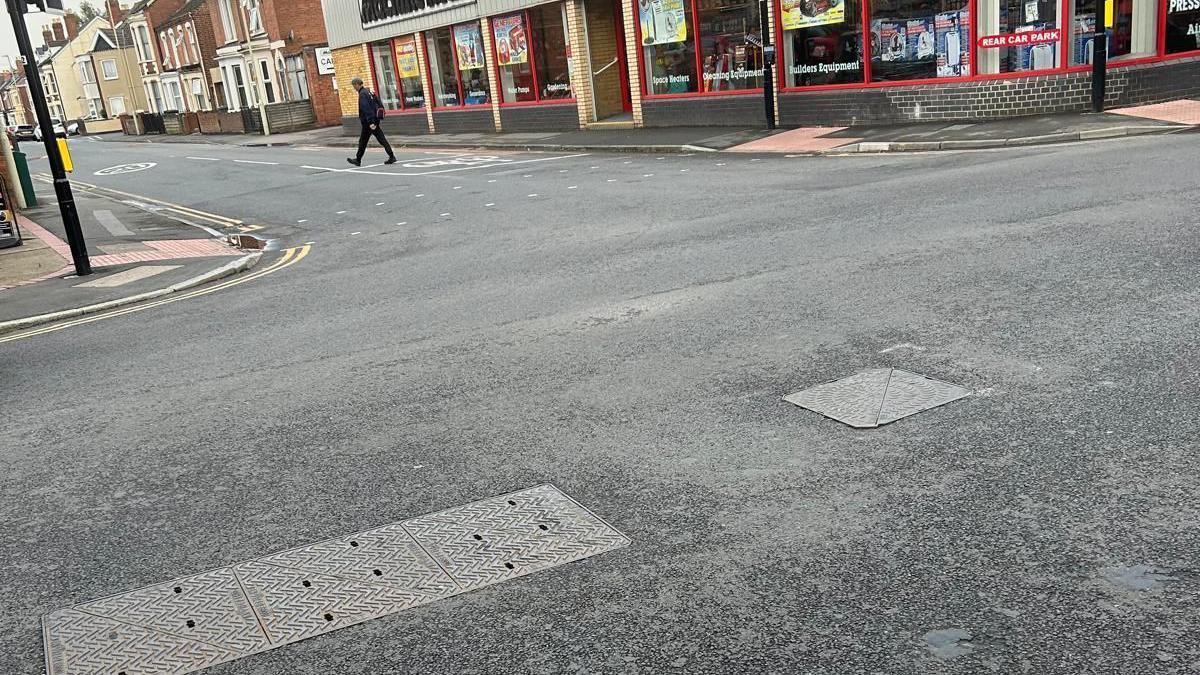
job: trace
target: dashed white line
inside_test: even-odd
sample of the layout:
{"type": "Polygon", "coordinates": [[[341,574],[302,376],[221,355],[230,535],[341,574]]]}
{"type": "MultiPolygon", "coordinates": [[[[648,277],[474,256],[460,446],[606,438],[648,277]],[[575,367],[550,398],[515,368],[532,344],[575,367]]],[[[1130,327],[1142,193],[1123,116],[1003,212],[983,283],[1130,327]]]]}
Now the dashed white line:
{"type": "Polygon", "coordinates": [[[351,232],[350,235],[353,236],[361,234],[361,231],[357,231],[355,232],[351,232]]]}
{"type": "Polygon", "coordinates": [[[651,177],[655,174],[651,173],[647,173],[649,174],[643,174],[643,177],[651,177]]]}
{"type": "Polygon", "coordinates": [[[280,164],[277,162],[261,161],[249,160],[245,160],[235,159],[234,162],[237,163],[247,164],[262,165],[267,165],[276,166],[280,164]]]}
{"type": "Polygon", "coordinates": [[[491,207],[495,206],[495,203],[487,203],[483,206],[487,207],[491,207]]]}
{"type": "Polygon", "coordinates": [[[538,195],[537,193],[533,193],[528,195],[527,196],[527,197],[532,198],[537,197],[538,195]]]}
{"type": "Polygon", "coordinates": [[[336,215],[342,215],[348,212],[346,211],[342,210],[344,211],[340,211],[336,212],[336,215]]]}
{"type": "Polygon", "coordinates": [[[606,182],[616,182],[616,179],[607,179],[606,182]]]}
{"type": "Polygon", "coordinates": [[[497,182],[497,179],[490,179],[486,182],[491,183],[493,183],[497,182]]]}
{"type": "Polygon", "coordinates": [[[574,185],[566,187],[568,190],[572,190],[577,189],[578,186],[574,185]]]}
{"type": "Polygon", "coordinates": [[[187,156],[186,159],[198,161],[211,161],[213,162],[218,161],[222,161],[218,158],[203,157],[191,156],[187,156]]]}
{"type": "Polygon", "coordinates": [[[308,222],[308,220],[306,219],[301,219],[296,222],[300,224],[308,222]]]}
{"type": "Polygon", "coordinates": [[[687,172],[690,170],[688,169],[680,169],[680,172],[687,172]]]}
{"type": "Polygon", "coordinates": [[[407,224],[407,221],[404,221],[397,223],[398,226],[402,226],[407,224]]]}
{"type": "Polygon", "coordinates": [[[451,189],[456,190],[462,189],[462,186],[455,186],[451,189]]]}
{"type": "Polygon", "coordinates": [[[447,213],[441,213],[440,216],[443,217],[447,217],[451,216],[451,213],[447,213]]]}
{"type": "Polygon", "coordinates": [[[422,193],[417,193],[419,194],[413,195],[418,198],[426,196],[422,193]]]}
{"type": "Polygon", "coordinates": [[[531,176],[530,174],[526,174],[521,177],[525,178],[530,178],[531,176]]]}

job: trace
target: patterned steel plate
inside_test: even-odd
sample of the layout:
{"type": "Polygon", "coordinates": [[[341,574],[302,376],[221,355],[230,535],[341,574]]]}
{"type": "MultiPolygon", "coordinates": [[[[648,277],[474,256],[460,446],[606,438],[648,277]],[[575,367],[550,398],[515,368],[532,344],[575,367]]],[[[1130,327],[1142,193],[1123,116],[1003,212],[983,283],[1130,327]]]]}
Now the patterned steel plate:
{"type": "Polygon", "coordinates": [[[134,675],[187,673],[512,578],[627,545],[629,540],[552,486],[546,485],[272,555],[87,603],[50,614],[42,620],[49,675],[134,675]]]}
{"type": "Polygon", "coordinates": [[[857,428],[874,428],[953,401],[970,395],[970,390],[951,384],[899,369],[875,369],[810,388],[787,396],[784,400],[857,428]]]}
{"type": "Polygon", "coordinates": [[[544,486],[493,498],[406,521],[403,526],[464,589],[473,589],[542,570],[625,546],[630,542],[627,538],[552,486],[544,486]]]}

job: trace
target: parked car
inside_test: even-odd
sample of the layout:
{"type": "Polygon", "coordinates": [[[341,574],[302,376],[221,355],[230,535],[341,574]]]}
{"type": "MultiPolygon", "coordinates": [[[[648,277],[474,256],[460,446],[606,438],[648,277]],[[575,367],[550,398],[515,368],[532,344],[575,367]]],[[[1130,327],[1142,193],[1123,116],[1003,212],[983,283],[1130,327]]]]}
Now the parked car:
{"type": "Polygon", "coordinates": [[[71,136],[76,136],[81,134],[83,130],[83,127],[80,121],[77,120],[69,122],[66,126],[67,134],[71,136]]]}
{"type": "MultiPolygon", "coordinates": [[[[68,138],[68,133],[62,121],[58,119],[52,119],[53,125],[56,136],[60,138],[68,138]]],[[[42,141],[42,132],[40,126],[34,128],[35,139],[38,141],[42,141]]]]}
{"type": "Polygon", "coordinates": [[[33,125],[15,125],[11,127],[13,136],[18,141],[23,141],[38,140],[38,136],[33,125]]]}

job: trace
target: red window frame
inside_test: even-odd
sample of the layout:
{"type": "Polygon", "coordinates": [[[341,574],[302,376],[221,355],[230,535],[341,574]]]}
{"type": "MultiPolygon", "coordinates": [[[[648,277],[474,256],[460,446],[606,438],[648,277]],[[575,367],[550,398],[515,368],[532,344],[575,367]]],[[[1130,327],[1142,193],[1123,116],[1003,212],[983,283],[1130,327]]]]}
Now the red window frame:
{"type": "MultiPolygon", "coordinates": [[[[956,78],[933,78],[872,82],[870,41],[864,38],[862,78],[859,82],[802,86],[785,86],[786,76],[782,48],[784,32],[780,18],[782,14],[781,0],[772,0],[774,13],[774,43],[777,48],[777,58],[774,73],[776,89],[782,93],[796,93],[814,91],[879,88],[995,80],[1086,72],[1090,71],[1090,65],[1070,66],[1070,3],[1066,0],[1060,0],[1058,25],[1063,34],[1058,44],[1060,65],[1050,69],[1002,73],[978,73],[979,60],[978,37],[979,13],[977,0],[967,0],[971,16],[970,75],[956,78]]],[[[1165,52],[1167,0],[1159,0],[1157,18],[1157,53],[1110,62],[1111,68],[1121,68],[1185,58],[1193,58],[1200,54],[1200,49],[1172,54],[1165,52]]],[[[635,0],[629,0],[636,23],[638,71],[643,99],[648,100],[710,96],[753,95],[758,89],[712,92],[691,92],[667,94],[651,94],[648,90],[644,53],[641,46],[640,20],[635,0]]],[[[700,66],[700,38],[698,34],[696,0],[689,0],[698,70],[700,66]]],[[[863,37],[870,34],[869,0],[859,0],[863,37]]]]}
{"type": "MultiPolygon", "coordinates": [[[[738,96],[753,95],[761,91],[761,87],[734,90],[685,92],[679,93],[655,94],[650,93],[646,76],[644,47],[642,41],[640,14],[637,7],[637,0],[630,0],[635,26],[635,37],[636,53],[642,98],[650,100],[710,96],[738,96]]],[[[697,0],[688,0],[687,5],[690,9],[691,32],[693,36],[696,66],[692,74],[697,76],[698,87],[703,80],[701,70],[703,61],[701,55],[701,41],[698,31],[698,18],[697,0]]],[[[772,0],[776,5],[776,15],[778,16],[779,0],[772,0]]],[[[764,31],[760,25],[760,34],[764,31]]]]}
{"type": "MultiPolygon", "coordinates": [[[[404,104],[405,97],[402,80],[399,76],[398,65],[395,55],[395,44],[402,38],[392,38],[385,41],[368,42],[369,63],[372,77],[372,81],[375,85],[375,93],[378,97],[379,82],[378,71],[376,66],[373,49],[377,45],[382,45],[386,43],[391,59],[393,75],[396,82],[399,106],[398,108],[388,108],[384,103],[387,110],[411,114],[425,111],[423,107],[407,108],[404,104]]],[[[421,86],[425,86],[424,80],[421,86]]]]}
{"type": "MultiPolygon", "coordinates": [[[[536,58],[539,40],[534,39],[533,28],[529,9],[513,12],[509,12],[488,17],[488,28],[492,31],[489,41],[491,45],[492,67],[498,85],[500,81],[500,75],[495,38],[494,23],[497,19],[520,15],[527,34],[528,49],[529,53],[528,57],[533,81],[533,92],[535,97],[534,101],[505,101],[502,91],[498,99],[500,107],[513,107],[541,105],[572,104],[576,103],[572,84],[572,97],[551,99],[543,99],[541,95],[536,58]]],[[[569,32],[564,24],[563,29],[568,50],[571,49],[569,32]]],[[[561,12],[562,3],[553,3],[561,12]]]]}
{"type": "MultiPolygon", "coordinates": [[[[431,107],[447,110],[490,108],[495,98],[495,92],[491,91],[491,84],[489,80],[488,102],[482,103],[466,104],[461,73],[459,66],[457,47],[457,42],[454,37],[454,29],[459,26],[468,26],[473,24],[482,31],[478,21],[466,21],[423,32],[423,35],[433,34],[437,31],[445,29],[449,31],[455,81],[458,92],[458,99],[460,103],[456,105],[446,105],[439,102],[436,95],[431,98],[427,95],[427,102],[432,103],[431,107]]],[[[428,54],[428,41],[426,41],[426,79],[429,86],[433,83],[428,54]]],[[[490,65],[485,62],[483,69],[486,73],[490,65]]]]}

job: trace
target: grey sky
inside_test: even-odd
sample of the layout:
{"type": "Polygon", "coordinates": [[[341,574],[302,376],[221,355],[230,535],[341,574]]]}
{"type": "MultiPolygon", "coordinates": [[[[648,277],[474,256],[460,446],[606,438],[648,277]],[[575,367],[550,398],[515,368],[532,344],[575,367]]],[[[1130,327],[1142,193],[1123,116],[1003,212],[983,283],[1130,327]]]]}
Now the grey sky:
{"type": "MultiPolygon", "coordinates": [[[[9,56],[14,63],[19,52],[14,36],[11,19],[6,12],[0,12],[4,16],[0,17],[0,68],[8,69],[10,62],[9,56]]],[[[26,23],[35,49],[43,43],[41,32],[43,26],[49,23],[54,17],[40,13],[26,14],[26,23]]],[[[81,0],[68,0],[67,7],[77,7],[81,4],[81,0]]],[[[99,8],[103,5],[103,0],[93,0],[93,5],[99,8]]]]}

